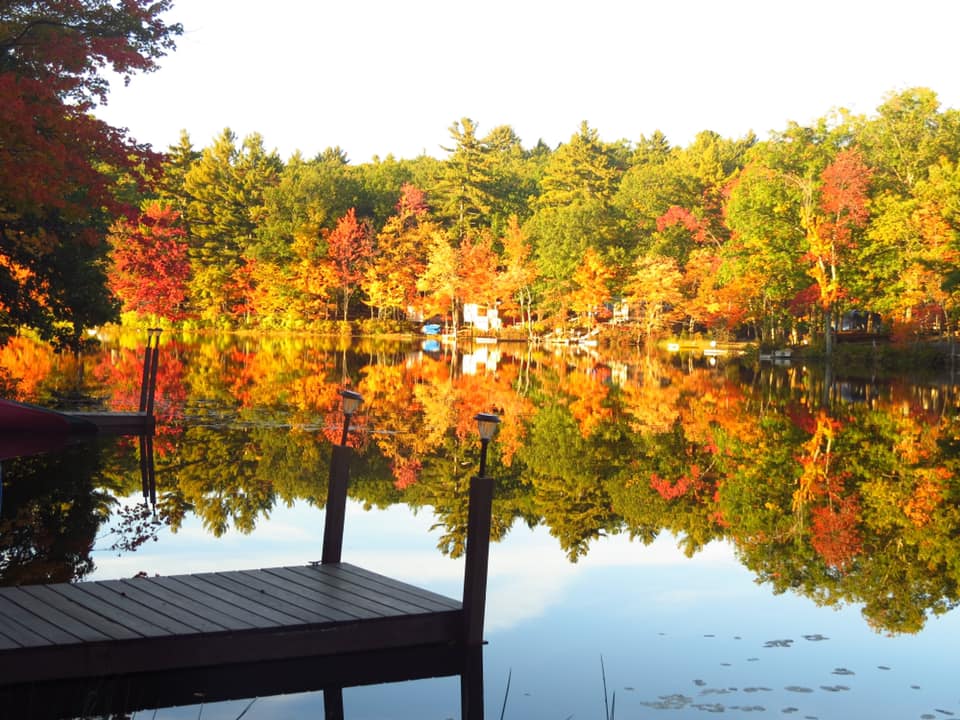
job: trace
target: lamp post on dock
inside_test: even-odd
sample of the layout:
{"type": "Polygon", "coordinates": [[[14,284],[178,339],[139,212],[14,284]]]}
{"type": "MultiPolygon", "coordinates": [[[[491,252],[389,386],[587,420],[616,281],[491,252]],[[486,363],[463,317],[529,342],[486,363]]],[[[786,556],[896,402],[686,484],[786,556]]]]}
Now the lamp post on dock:
{"type": "Polygon", "coordinates": [[[342,400],[342,409],[344,416],[344,421],[340,445],[344,447],[347,443],[351,419],[358,409],[362,401],[362,397],[359,393],[348,390],[341,390],[340,393],[342,400]]]}
{"type": "Polygon", "coordinates": [[[340,444],[333,446],[331,457],[321,563],[340,563],[342,549],[347,489],[349,478],[349,469],[350,449],[347,444],[351,419],[362,402],[362,397],[359,393],[348,390],[340,390],[344,420],[340,444]]]}
{"type": "Polygon", "coordinates": [[[501,419],[496,414],[480,413],[473,418],[477,421],[481,444],[478,475],[472,477],[470,483],[463,600],[464,626],[464,641],[467,646],[480,645],[483,641],[483,631],[492,507],[493,481],[486,473],[486,458],[488,446],[496,432],[501,419]]]}

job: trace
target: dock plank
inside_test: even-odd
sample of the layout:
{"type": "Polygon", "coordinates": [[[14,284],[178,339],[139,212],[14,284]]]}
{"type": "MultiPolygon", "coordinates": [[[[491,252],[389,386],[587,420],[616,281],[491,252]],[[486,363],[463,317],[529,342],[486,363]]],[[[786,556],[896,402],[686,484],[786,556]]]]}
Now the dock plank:
{"type": "Polygon", "coordinates": [[[264,583],[255,581],[253,577],[234,572],[227,573],[210,573],[196,576],[215,585],[234,596],[261,604],[269,602],[280,611],[302,623],[321,623],[335,620],[331,613],[324,614],[303,606],[309,602],[297,595],[283,592],[280,588],[268,586],[264,583]]]}
{"type": "Polygon", "coordinates": [[[369,619],[387,617],[391,614],[388,606],[376,602],[372,602],[365,598],[356,596],[342,588],[322,582],[322,578],[303,575],[297,572],[298,568],[271,568],[264,571],[282,578],[294,584],[298,584],[308,591],[322,597],[328,602],[332,601],[355,616],[359,619],[369,619]]]}
{"type": "Polygon", "coordinates": [[[132,633],[131,637],[145,637],[169,635],[170,631],[130,611],[130,605],[118,604],[107,602],[99,594],[92,590],[93,583],[79,583],[75,584],[62,584],[46,586],[53,592],[61,596],[75,608],[83,608],[82,615],[87,616],[86,611],[110,620],[111,625],[119,625],[127,629],[132,633]],[[91,586],[90,590],[83,586],[91,586]]]}
{"type": "Polygon", "coordinates": [[[96,582],[98,586],[111,590],[137,607],[142,607],[146,611],[161,615],[183,624],[185,628],[182,634],[187,634],[191,631],[202,632],[214,632],[227,630],[230,626],[220,624],[211,620],[204,615],[191,612],[189,603],[185,603],[167,593],[160,587],[151,585],[148,579],[137,579],[127,580],[109,580],[96,582]]]}
{"type": "Polygon", "coordinates": [[[45,645],[69,643],[77,642],[78,638],[60,627],[56,623],[38,616],[14,602],[10,595],[13,593],[6,593],[0,596],[0,614],[6,619],[21,626],[43,640],[31,641],[25,644],[36,645],[45,645]]]}
{"type": "Polygon", "coordinates": [[[176,576],[173,580],[189,587],[193,598],[208,598],[219,607],[227,607],[229,612],[239,611],[250,617],[252,622],[259,627],[265,623],[280,626],[296,624],[303,621],[294,615],[278,609],[279,602],[265,594],[253,599],[223,587],[219,584],[210,580],[207,574],[185,576],[176,576]]]}
{"type": "MultiPolygon", "coordinates": [[[[403,599],[428,611],[457,610],[461,608],[461,602],[394,579],[371,572],[347,563],[342,563],[335,567],[340,576],[357,584],[376,588],[392,597],[403,599]]],[[[330,571],[332,566],[320,566],[321,571],[330,571]]]]}
{"type": "Polygon", "coordinates": [[[81,641],[89,642],[106,641],[137,636],[125,628],[111,623],[103,618],[83,609],[64,599],[45,585],[13,587],[16,592],[10,595],[11,599],[30,612],[58,626],[75,637],[74,642],[81,641]]]}
{"type": "Polygon", "coordinates": [[[410,602],[395,588],[378,583],[372,579],[360,579],[345,572],[338,566],[328,565],[295,568],[295,572],[312,579],[317,575],[322,576],[325,582],[331,586],[365,599],[387,607],[389,612],[412,613],[429,612],[434,609],[446,609],[444,608],[426,608],[421,604],[410,602]]]}
{"type": "Polygon", "coordinates": [[[78,590],[91,596],[91,602],[100,601],[105,611],[121,613],[128,619],[124,622],[141,628],[144,636],[154,636],[167,634],[174,635],[196,632],[197,628],[158,611],[151,606],[134,600],[102,582],[84,582],[75,584],[78,590]],[[142,622],[142,627],[136,624],[142,622]]]}
{"type": "Polygon", "coordinates": [[[374,578],[386,585],[396,587],[403,590],[414,590],[419,597],[427,598],[448,609],[461,609],[461,602],[444,595],[388,577],[349,563],[339,563],[343,572],[374,578]]]}

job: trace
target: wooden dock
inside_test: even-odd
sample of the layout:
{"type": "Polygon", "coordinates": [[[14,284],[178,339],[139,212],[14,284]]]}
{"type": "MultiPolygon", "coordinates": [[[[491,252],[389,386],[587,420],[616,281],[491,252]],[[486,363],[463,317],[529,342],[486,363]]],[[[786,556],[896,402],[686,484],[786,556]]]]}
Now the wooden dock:
{"type": "Polygon", "coordinates": [[[0,588],[0,665],[3,684],[110,675],[203,666],[448,643],[459,637],[462,603],[347,564],[334,564],[108,581],[0,588]]]}
{"type": "MultiPolygon", "coordinates": [[[[464,718],[482,718],[482,660],[473,659],[482,644],[493,481],[487,477],[471,478],[464,585],[462,602],[340,561],[351,450],[335,445],[330,468],[322,561],[304,566],[45,585],[0,587],[0,712],[58,692],[47,688],[78,682],[151,684],[150,678],[186,672],[194,681],[200,673],[225,673],[266,663],[327,662],[328,671],[353,658],[362,667],[375,667],[384,653],[415,652],[426,654],[425,673],[460,674],[464,718]],[[468,682],[463,667],[474,667],[468,682]],[[449,663],[451,650],[457,661],[449,663]]],[[[321,676],[328,718],[342,718],[342,699],[336,687],[367,682],[361,677],[331,686],[321,676]]]]}

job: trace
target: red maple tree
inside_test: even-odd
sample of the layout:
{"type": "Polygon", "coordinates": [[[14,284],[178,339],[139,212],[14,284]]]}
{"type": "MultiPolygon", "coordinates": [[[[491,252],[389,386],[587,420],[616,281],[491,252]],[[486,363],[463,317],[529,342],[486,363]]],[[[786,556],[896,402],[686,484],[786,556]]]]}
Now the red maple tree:
{"type": "Polygon", "coordinates": [[[187,316],[186,304],[190,271],[186,233],[180,224],[180,214],[168,206],[155,201],[147,203],[137,223],[127,220],[119,221],[110,237],[112,247],[109,283],[112,290],[120,299],[124,310],[168,319],[174,321],[180,320],[187,316]]]}

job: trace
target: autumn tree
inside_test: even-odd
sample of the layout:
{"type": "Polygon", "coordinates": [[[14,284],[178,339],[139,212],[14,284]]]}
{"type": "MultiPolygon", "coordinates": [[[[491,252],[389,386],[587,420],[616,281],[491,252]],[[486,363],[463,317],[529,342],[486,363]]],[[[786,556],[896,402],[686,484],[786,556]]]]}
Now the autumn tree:
{"type": "Polygon", "coordinates": [[[571,309],[586,317],[590,325],[596,324],[598,316],[603,313],[603,306],[611,297],[610,285],[615,275],[615,271],[594,248],[588,247],[585,252],[582,261],[573,274],[573,282],[574,288],[570,298],[570,305],[571,309]]]}
{"type": "Polygon", "coordinates": [[[840,278],[840,269],[849,263],[851,251],[857,244],[856,234],[867,222],[867,193],[871,173],[856,150],[842,150],[830,165],[825,168],[821,176],[823,184],[820,190],[819,209],[815,211],[810,200],[805,199],[801,219],[807,235],[808,246],[806,258],[810,264],[808,272],[814,279],[819,290],[819,301],[826,318],[825,338],[828,357],[832,347],[830,327],[837,304],[846,292],[840,278]]]}
{"type": "Polygon", "coordinates": [[[656,332],[669,327],[669,322],[680,315],[683,299],[681,288],[682,276],[675,259],[668,257],[645,255],[638,258],[624,288],[626,301],[636,310],[638,321],[638,344],[643,338],[648,351],[652,345],[652,340],[656,332]]]}
{"type": "Polygon", "coordinates": [[[47,336],[57,335],[76,345],[84,328],[111,319],[115,309],[109,302],[102,270],[108,227],[117,216],[134,213],[136,208],[115,194],[114,174],[126,173],[142,179],[141,167],[153,171],[158,157],[120,131],[93,117],[91,110],[106,102],[110,84],[105,71],[115,72],[128,81],[135,73],[156,70],[158,60],[175,47],[174,39],[183,29],[161,19],[173,4],[168,0],[130,0],[120,5],[103,0],[37,3],[17,1],[0,4],[0,238],[0,319],[9,324],[34,326],[47,336]]]}
{"type": "Polygon", "coordinates": [[[521,321],[532,334],[533,327],[533,288],[537,275],[537,270],[532,258],[532,247],[518,220],[517,215],[509,217],[506,231],[501,240],[503,248],[503,267],[497,278],[497,295],[502,301],[501,310],[508,313],[517,307],[521,321]]]}
{"type": "Polygon", "coordinates": [[[370,229],[364,222],[358,221],[355,210],[351,208],[344,216],[339,219],[335,228],[327,237],[328,252],[326,257],[341,300],[342,318],[345,322],[348,318],[350,300],[364,276],[365,269],[370,262],[373,250],[370,229]]]}
{"type": "Polygon", "coordinates": [[[425,194],[411,183],[402,185],[400,197],[396,204],[396,213],[388,219],[376,239],[376,252],[367,267],[361,282],[361,287],[369,304],[377,309],[380,317],[404,317],[406,310],[417,305],[417,280],[426,267],[426,254],[425,250],[430,233],[436,229],[430,219],[425,194]]]}
{"type": "Polygon", "coordinates": [[[110,235],[111,255],[110,287],[121,300],[124,311],[176,321],[187,316],[187,295],[190,271],[186,233],[179,223],[180,213],[159,201],[147,202],[136,224],[126,220],[119,221],[110,235]]]}

